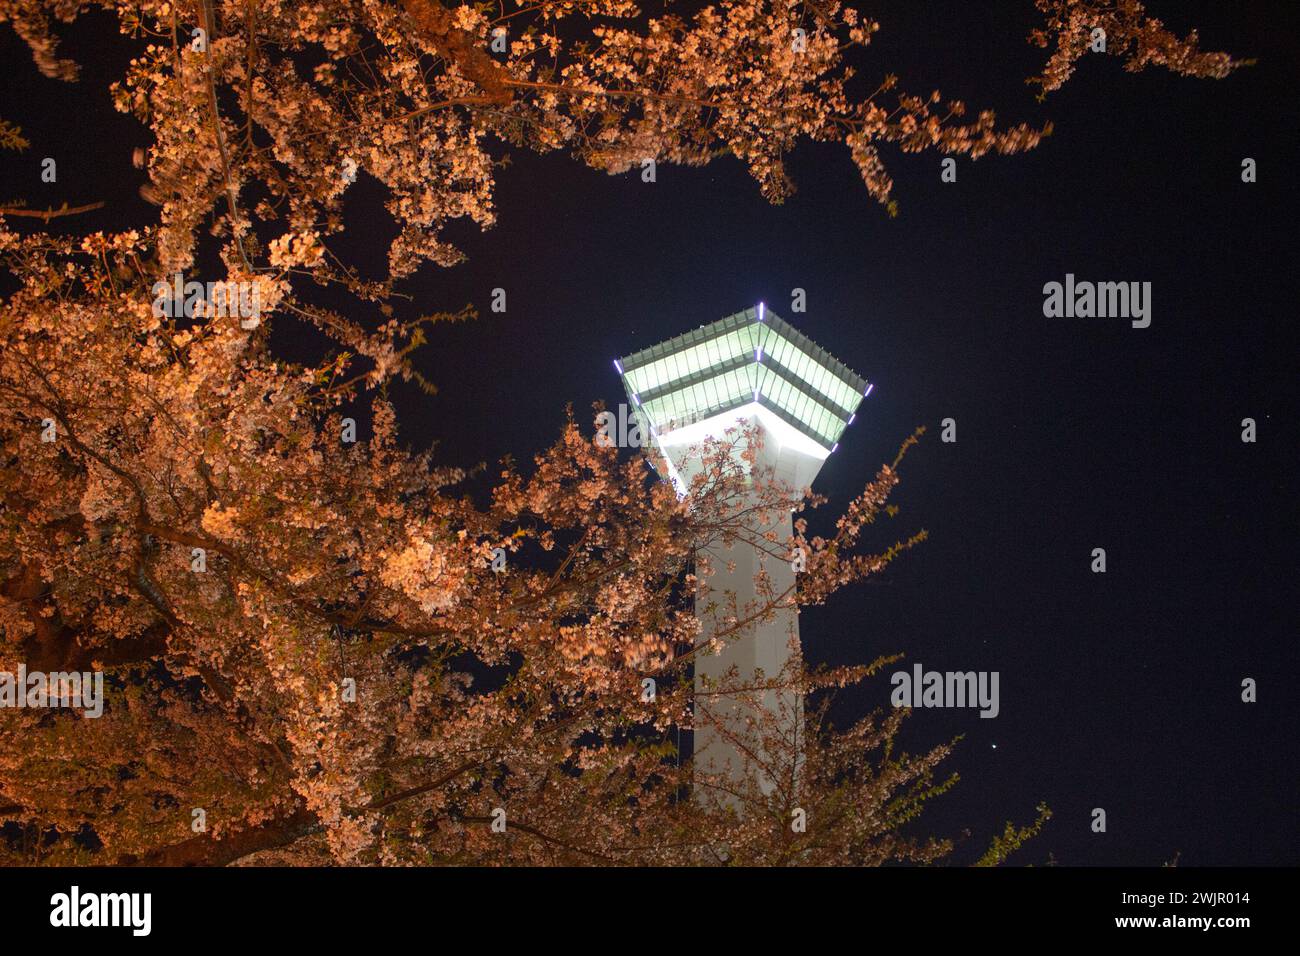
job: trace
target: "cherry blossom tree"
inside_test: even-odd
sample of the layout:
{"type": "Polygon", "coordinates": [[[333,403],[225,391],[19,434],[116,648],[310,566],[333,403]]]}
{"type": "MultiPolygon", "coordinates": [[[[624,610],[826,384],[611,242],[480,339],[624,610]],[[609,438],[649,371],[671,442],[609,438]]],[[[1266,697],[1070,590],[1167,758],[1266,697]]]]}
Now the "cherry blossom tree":
{"type": "MultiPolygon", "coordinates": [[[[0,209],[0,248],[13,290],[0,307],[0,670],[105,671],[106,711],[98,720],[59,710],[0,711],[0,850],[7,861],[196,864],[244,861],[406,863],[866,864],[943,859],[952,843],[913,835],[912,819],[956,779],[939,771],[951,743],[914,756],[896,749],[901,709],[836,728],[826,715],[834,691],[875,674],[895,658],[819,672],[796,658],[782,675],[733,674],[719,691],[741,697],[782,685],[810,699],[803,741],[787,741],[778,720],[756,728],[772,789],[712,780],[727,801],[691,798],[701,783],[678,739],[706,715],[689,677],[705,613],[722,615],[724,641],[785,606],[817,604],[883,569],[925,533],[883,534],[908,439],[823,539],[797,521],[794,539],[764,546],[808,555],[798,587],[743,607],[693,609],[697,551],[751,527],[736,505],[744,481],[726,435],[699,449],[706,466],[684,500],[651,473],[646,458],[603,446],[581,415],[529,466],[463,467],[402,446],[388,383],[421,380],[411,356],[443,323],[474,318],[470,309],[397,320],[390,303],[401,280],[429,262],[449,267],[462,255],[443,235],[452,222],[494,223],[493,187],[504,147],[559,151],[616,175],[650,161],[699,165],[726,154],[744,161],[765,196],[778,203],[794,189],[782,159],[803,139],[843,142],[873,196],[894,212],[884,150],[978,156],[1031,149],[1049,129],[999,128],[992,112],[901,91],[894,75],[862,76],[877,23],[842,3],[735,0],[684,13],[614,0],[445,5],[435,0],[116,2],[0,0],[0,11],[47,75],[73,81],[78,71],[57,49],[59,25],[94,7],[112,12],[137,53],[111,97],[148,126],[154,141],[141,160],[158,217],[148,228],[73,236],[74,210],[0,209]],[[348,228],[342,202],[360,172],[379,181],[397,229],[383,279],[364,279],[330,247],[348,228]],[[219,263],[222,280],[253,290],[256,315],[158,310],[158,283],[219,263]],[[299,321],[321,330],[339,349],[316,364],[288,364],[267,343],[270,324],[299,321]],[[316,306],[306,289],[323,282],[350,293],[349,314],[316,306]],[[359,427],[342,410],[368,400],[372,415],[359,427]]],[[[1138,4],[1037,0],[1047,22],[1030,40],[1054,50],[1038,82],[1046,93],[1064,83],[1097,26],[1131,70],[1155,63],[1187,75],[1221,77],[1241,64],[1169,33],[1138,4]]],[[[763,507],[806,509],[824,502],[758,475],[763,507]]],[[[1047,819],[1042,807],[1035,822],[999,835],[982,862],[999,863],[1047,819]]],[[[22,130],[0,123],[0,148],[26,147],[22,130]]]]}

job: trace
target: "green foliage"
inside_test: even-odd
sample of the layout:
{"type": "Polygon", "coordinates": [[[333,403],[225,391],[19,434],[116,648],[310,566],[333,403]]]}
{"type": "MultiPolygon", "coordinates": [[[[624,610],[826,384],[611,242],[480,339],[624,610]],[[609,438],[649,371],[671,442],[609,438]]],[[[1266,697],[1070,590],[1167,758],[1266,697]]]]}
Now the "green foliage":
{"type": "Polygon", "coordinates": [[[1040,803],[1036,808],[1038,815],[1035,821],[1027,826],[1018,828],[1009,820],[1002,834],[994,838],[988,850],[974,865],[981,867],[989,867],[1001,865],[1007,857],[1040,832],[1043,826],[1051,817],[1052,813],[1046,803],[1040,803]]]}

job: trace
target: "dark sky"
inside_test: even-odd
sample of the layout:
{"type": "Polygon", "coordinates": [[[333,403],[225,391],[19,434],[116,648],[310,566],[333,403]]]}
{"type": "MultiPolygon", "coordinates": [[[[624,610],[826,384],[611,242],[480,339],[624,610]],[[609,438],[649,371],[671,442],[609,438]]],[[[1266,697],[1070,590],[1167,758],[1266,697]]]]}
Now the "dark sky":
{"type": "MultiPolygon", "coordinates": [[[[1115,58],[1088,58],[1067,87],[1039,105],[1025,82],[1045,56],[1023,40],[1038,18],[1030,0],[983,4],[881,0],[866,7],[883,26],[862,65],[867,74],[898,73],[906,90],[963,98],[971,109],[994,108],[1004,123],[1054,121],[1056,133],[1029,155],[959,162],[956,184],[940,183],[938,156],[887,154],[901,211],[893,221],[868,196],[843,147],[803,145],[791,161],[799,192],[782,207],[769,206],[735,160],[696,170],[661,166],[654,184],[514,151],[496,192],[501,223],[487,234],[458,230],[470,262],[451,271],[428,269],[408,285],[420,312],[477,303],[479,322],[437,330],[420,363],[441,394],[396,390],[407,440],[420,447],[437,438],[445,463],[527,459],[557,436],[566,406],[625,400],[610,360],[762,301],[876,385],[816,484],[832,500],[813,525],[824,527],[918,424],[931,430],[904,466],[897,521],[881,528],[880,546],[923,526],[932,537],[879,578],[802,615],[803,644],[811,661],[858,662],[899,650],[928,669],[999,671],[1001,715],[982,721],[974,710],[918,710],[905,733],[912,750],[966,734],[951,764],[963,780],[924,817],[926,831],[971,834],[956,859],[974,858],[1008,818],[1027,823],[1043,799],[1056,817],[1015,862],[1078,864],[1296,864],[1296,428],[1295,243],[1292,229],[1298,129],[1293,33],[1278,21],[1285,4],[1150,1],[1173,29],[1200,28],[1204,47],[1260,60],[1223,82],[1179,78],[1157,69],[1130,76],[1115,58]],[[1122,319],[1044,318],[1042,286],[1070,272],[1080,279],[1153,283],[1153,324],[1138,330],[1122,319]],[[508,290],[507,314],[487,310],[492,287],[508,290]],[[958,442],[940,443],[938,422],[956,418],[958,442]],[[1259,183],[1241,183],[1241,159],[1257,159],[1259,183]],[[1108,833],[1090,832],[1091,808],[1106,808],[1108,833]],[[1106,548],[1108,573],[1090,573],[1092,548],[1106,548]],[[807,290],[808,313],[789,312],[793,287],[807,290]],[[1240,701],[1242,678],[1258,681],[1259,703],[1240,701]],[[1239,440],[1244,416],[1258,421],[1258,443],[1239,440]]],[[[148,220],[129,150],[148,141],[135,120],[112,113],[104,86],[120,72],[122,51],[103,41],[102,22],[71,31],[68,52],[84,63],[85,82],[71,87],[40,78],[11,32],[0,37],[5,79],[0,115],[24,126],[34,146],[23,158],[3,157],[4,190],[39,204],[109,199],[111,209],[76,226],[106,229],[148,220]],[[39,185],[39,156],[59,157],[58,186],[39,185]]],[[[368,210],[364,179],[348,249],[377,268],[391,230],[368,210]]],[[[884,677],[842,701],[845,718],[889,702],[884,677]]],[[[275,336],[288,355],[305,347],[286,323],[275,336]]]]}

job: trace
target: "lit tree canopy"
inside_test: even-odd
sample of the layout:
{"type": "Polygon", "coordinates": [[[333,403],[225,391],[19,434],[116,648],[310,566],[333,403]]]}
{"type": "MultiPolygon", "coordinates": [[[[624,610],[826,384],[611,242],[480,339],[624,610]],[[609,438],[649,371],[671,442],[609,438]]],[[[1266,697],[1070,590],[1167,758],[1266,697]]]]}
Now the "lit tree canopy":
{"type": "MultiPolygon", "coordinates": [[[[899,478],[896,459],[847,508],[832,537],[757,542],[777,554],[801,546],[809,557],[796,592],[768,593],[758,606],[691,608],[697,549],[748,533],[729,436],[701,450],[709,463],[684,502],[648,471],[645,458],[601,446],[577,419],[528,468],[464,469],[402,447],[387,382],[418,377],[410,356],[440,322],[471,318],[471,310],[396,320],[388,303],[397,283],[425,264],[459,261],[443,229],[458,219],[494,223],[493,186],[505,147],[561,152],[614,174],[654,161],[698,165],[727,154],[744,161],[765,197],[779,202],[794,189],[782,160],[802,139],[843,142],[876,200],[891,203],[884,150],[977,156],[1032,149],[1048,129],[1009,127],[939,96],[902,94],[896,77],[870,67],[875,21],[844,4],[738,0],[681,12],[613,0],[461,5],[419,0],[86,3],[0,0],[0,16],[24,38],[47,76],[76,79],[55,43],[59,25],[94,7],[111,11],[137,52],[111,97],[153,133],[143,161],[158,222],[133,231],[70,237],[33,209],[0,209],[0,248],[14,289],[0,307],[0,669],[105,670],[108,701],[102,718],[27,709],[0,712],[0,818],[24,836],[0,849],[17,860],[225,864],[265,852],[293,862],[852,863],[941,859],[950,843],[904,835],[905,824],[954,780],[935,775],[949,745],[912,757],[892,745],[902,710],[835,729],[814,706],[802,749],[772,739],[774,792],[734,792],[745,812],[685,796],[694,777],[673,736],[692,721],[689,669],[705,614],[719,616],[723,640],[780,606],[815,604],[882,569],[924,533],[866,541],[899,478]],[[382,280],[365,281],[329,247],[348,227],[342,201],[359,173],[379,181],[397,230],[382,280]],[[221,259],[225,280],[256,289],[257,317],[159,315],[154,284],[221,259]],[[271,322],[306,320],[342,348],[316,365],[287,364],[267,344],[271,322]],[[345,288],[358,314],[321,309],[303,291],[315,281],[345,288]],[[373,415],[360,425],[342,417],[345,402],[366,395],[373,415]]],[[[1046,93],[1065,82],[1098,25],[1131,70],[1154,63],[1193,76],[1224,76],[1240,63],[1170,34],[1138,4],[1037,0],[1047,22],[1030,39],[1053,50],[1038,83],[1046,93]]],[[[804,692],[835,689],[879,671],[885,659],[854,667],[763,676],[804,692]]],[[[805,492],[759,480],[764,509],[819,505],[805,492]]],[[[996,839],[984,862],[999,862],[1046,819],[996,839]]],[[[0,123],[0,147],[25,148],[23,131],[0,123]]],[[[752,675],[735,675],[731,693],[759,693],[752,675]]]]}

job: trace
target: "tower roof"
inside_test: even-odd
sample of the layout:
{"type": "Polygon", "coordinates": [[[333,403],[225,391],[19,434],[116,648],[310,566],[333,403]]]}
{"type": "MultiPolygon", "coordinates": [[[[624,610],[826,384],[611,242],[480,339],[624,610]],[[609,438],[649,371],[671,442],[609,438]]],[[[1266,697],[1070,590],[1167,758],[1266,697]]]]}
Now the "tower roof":
{"type": "Polygon", "coordinates": [[[641,418],[659,434],[752,404],[760,405],[831,452],[869,387],[867,381],[797,330],[760,304],[622,358],[617,364],[627,392],[641,418]]]}

